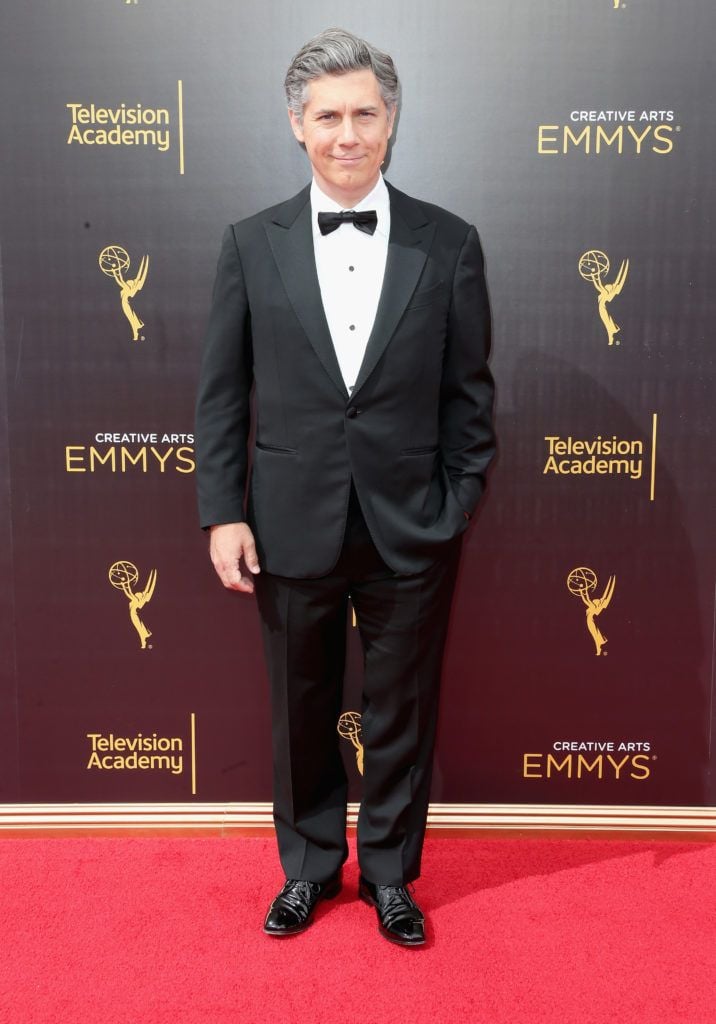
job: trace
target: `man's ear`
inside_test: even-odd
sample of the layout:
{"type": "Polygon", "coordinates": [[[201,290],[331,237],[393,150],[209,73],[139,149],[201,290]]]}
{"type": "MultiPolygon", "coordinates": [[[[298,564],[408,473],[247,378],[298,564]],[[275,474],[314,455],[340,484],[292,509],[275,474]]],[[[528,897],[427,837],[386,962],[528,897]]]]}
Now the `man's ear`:
{"type": "Polygon", "coordinates": [[[388,116],[388,139],[392,136],[396,111],[397,108],[394,106],[392,110],[388,116]]]}
{"type": "Polygon", "coordinates": [[[289,108],[288,115],[292,130],[296,138],[301,143],[305,143],[302,125],[296,113],[289,108]]]}

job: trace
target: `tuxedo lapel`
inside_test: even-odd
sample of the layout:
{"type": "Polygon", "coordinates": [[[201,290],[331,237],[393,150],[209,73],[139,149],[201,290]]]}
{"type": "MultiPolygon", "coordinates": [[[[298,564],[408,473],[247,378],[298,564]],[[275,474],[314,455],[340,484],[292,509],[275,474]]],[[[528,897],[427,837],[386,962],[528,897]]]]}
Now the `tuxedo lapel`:
{"type": "Polygon", "coordinates": [[[375,320],[351,397],[354,398],[373,370],[384,352],[413,293],[426,261],[434,236],[436,225],[428,219],[421,205],[388,184],[390,199],[390,212],[391,224],[386,265],[382,289],[375,320]]]}
{"type": "Polygon", "coordinates": [[[310,186],[275,210],[272,219],[266,225],[268,240],[285,289],[292,306],[307,336],[327,374],[344,397],[349,397],[340,369],[324,311],[317,274],[313,245],[311,218],[310,186]]]}
{"type": "MultiPolygon", "coordinates": [[[[265,225],[269,243],[283,284],[292,306],[309,340],[328,375],[343,396],[348,398],[348,392],[341,373],[323,307],[314,256],[311,219],[310,186],[274,210],[270,221],[265,225]]],[[[388,185],[391,205],[391,226],[383,285],[374,323],[351,397],[354,398],[377,364],[390,340],[414,291],[431,247],[436,225],[429,220],[420,204],[388,185]]]]}

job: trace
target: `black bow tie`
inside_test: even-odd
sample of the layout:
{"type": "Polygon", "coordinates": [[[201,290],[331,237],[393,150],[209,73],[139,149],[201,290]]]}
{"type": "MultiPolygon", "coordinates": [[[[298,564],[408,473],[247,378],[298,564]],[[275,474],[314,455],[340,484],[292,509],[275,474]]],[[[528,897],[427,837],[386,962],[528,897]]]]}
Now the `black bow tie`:
{"type": "Polygon", "coordinates": [[[369,210],[357,212],[353,210],[346,210],[338,213],[318,212],[318,223],[322,236],[337,230],[343,223],[353,223],[357,229],[373,236],[377,225],[377,211],[369,210]]]}

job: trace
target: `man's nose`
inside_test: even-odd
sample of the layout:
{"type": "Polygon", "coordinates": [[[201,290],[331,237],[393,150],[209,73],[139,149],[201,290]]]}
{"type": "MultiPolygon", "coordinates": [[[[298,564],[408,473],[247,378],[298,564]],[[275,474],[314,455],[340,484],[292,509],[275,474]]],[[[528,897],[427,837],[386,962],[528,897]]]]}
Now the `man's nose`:
{"type": "Polygon", "coordinates": [[[339,141],[341,145],[350,146],[356,144],[358,140],[355,132],[352,118],[347,114],[342,120],[339,133],[339,141]]]}

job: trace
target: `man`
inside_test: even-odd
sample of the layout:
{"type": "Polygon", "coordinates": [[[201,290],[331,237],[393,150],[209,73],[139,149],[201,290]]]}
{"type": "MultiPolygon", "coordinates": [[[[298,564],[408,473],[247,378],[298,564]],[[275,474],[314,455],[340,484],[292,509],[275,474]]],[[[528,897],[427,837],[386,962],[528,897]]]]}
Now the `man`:
{"type": "Polygon", "coordinates": [[[487,366],[489,317],[480,246],[475,228],[438,207],[413,200],[384,182],[381,172],[396,113],[400,86],[391,57],[343,30],[329,30],[306,44],[293,60],[285,81],[291,127],[313,166],[313,182],[297,196],[226,229],[219,261],[199,391],[197,425],[197,473],[201,524],[211,529],[210,554],[225,587],[257,595],[272,692],[275,826],[286,882],[269,909],[263,929],[274,937],[295,934],[309,925],[317,904],[338,894],[347,848],[345,833],[347,786],[336,727],[342,704],[348,598],[352,602],[364,651],[363,711],[364,777],[357,836],[361,898],[376,909],[381,933],[401,945],[420,945],[425,939],[423,916],[406,886],[418,877],[427,813],[441,661],[462,533],[483,491],[485,470],[495,450],[491,422],[492,382],[487,366]],[[247,495],[251,388],[255,393],[256,433],[247,495]]]}

